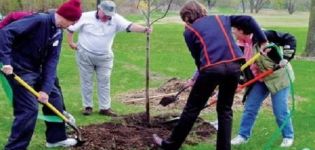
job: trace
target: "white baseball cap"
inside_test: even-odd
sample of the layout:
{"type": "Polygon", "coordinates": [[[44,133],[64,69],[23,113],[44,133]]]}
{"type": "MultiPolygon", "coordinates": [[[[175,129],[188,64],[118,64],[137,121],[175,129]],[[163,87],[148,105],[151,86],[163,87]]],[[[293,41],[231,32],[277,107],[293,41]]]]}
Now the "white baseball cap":
{"type": "Polygon", "coordinates": [[[105,0],[101,2],[98,6],[99,9],[103,12],[104,12],[105,15],[110,16],[114,16],[116,13],[116,5],[113,1],[107,0],[105,0]]]}

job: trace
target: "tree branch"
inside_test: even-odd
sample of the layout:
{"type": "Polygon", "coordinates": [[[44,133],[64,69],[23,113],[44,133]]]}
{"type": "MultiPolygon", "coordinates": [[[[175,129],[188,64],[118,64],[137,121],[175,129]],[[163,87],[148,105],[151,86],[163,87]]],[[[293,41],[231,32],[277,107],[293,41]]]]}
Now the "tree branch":
{"type": "Polygon", "coordinates": [[[150,27],[152,25],[159,20],[163,19],[163,18],[167,16],[165,15],[167,15],[173,1],[174,0],[170,0],[169,4],[168,5],[167,9],[163,15],[163,16],[160,17],[150,23],[150,27]]]}

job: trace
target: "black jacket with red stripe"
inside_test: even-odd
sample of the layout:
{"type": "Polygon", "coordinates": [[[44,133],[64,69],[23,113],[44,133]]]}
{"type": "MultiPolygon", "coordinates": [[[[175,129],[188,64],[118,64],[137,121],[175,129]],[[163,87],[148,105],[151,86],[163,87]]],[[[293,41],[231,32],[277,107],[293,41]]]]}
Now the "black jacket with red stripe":
{"type": "Polygon", "coordinates": [[[244,26],[254,33],[254,37],[258,40],[259,44],[267,41],[265,34],[261,30],[257,23],[252,17],[248,16],[220,16],[206,16],[201,18],[197,20],[191,25],[186,25],[184,36],[186,43],[197,66],[200,72],[204,69],[218,64],[231,62],[241,60],[243,59],[243,54],[242,52],[235,42],[232,34],[231,29],[234,26],[244,26]]]}

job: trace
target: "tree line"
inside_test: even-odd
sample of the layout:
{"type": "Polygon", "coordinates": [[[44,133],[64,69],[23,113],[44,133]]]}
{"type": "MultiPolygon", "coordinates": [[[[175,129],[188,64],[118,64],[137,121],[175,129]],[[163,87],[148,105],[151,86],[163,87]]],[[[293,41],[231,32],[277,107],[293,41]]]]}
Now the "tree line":
{"type": "MultiPolygon", "coordinates": [[[[296,11],[309,11],[311,6],[311,0],[198,0],[205,4],[209,9],[216,8],[224,8],[238,10],[244,13],[246,12],[255,13],[259,13],[260,10],[264,8],[273,9],[286,9],[290,15],[296,11]]],[[[56,8],[62,3],[67,0],[0,0],[0,13],[4,15],[11,11],[18,10],[44,11],[49,9],[56,8]]],[[[139,0],[114,0],[119,7],[119,11],[124,12],[137,12],[136,6],[139,0]]],[[[92,10],[96,8],[96,3],[101,0],[81,0],[83,7],[84,11],[92,10]]],[[[173,0],[173,3],[171,9],[174,10],[178,10],[187,0],[173,0]]],[[[167,6],[170,0],[151,0],[160,6],[167,6]]]]}

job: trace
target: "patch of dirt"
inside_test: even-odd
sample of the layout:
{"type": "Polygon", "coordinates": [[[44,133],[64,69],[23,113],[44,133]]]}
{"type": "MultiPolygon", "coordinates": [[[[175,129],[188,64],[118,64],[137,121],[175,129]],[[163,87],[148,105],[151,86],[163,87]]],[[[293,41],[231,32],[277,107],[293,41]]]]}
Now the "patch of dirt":
{"type": "MultiPolygon", "coordinates": [[[[86,141],[83,146],[71,148],[74,150],[145,150],[149,149],[153,150],[157,150],[159,148],[153,143],[152,134],[155,133],[164,138],[167,138],[171,132],[172,128],[175,126],[176,122],[165,123],[165,121],[178,116],[177,114],[166,114],[154,117],[151,120],[151,125],[149,126],[147,125],[146,116],[144,113],[139,113],[120,117],[115,119],[109,123],[97,124],[86,126],[81,128],[82,135],[86,141]]],[[[204,122],[201,118],[198,118],[189,136],[186,141],[186,144],[195,145],[199,142],[209,139],[210,136],[216,133],[216,131],[214,127],[208,123],[204,122]]]]}
{"type": "MultiPolygon", "coordinates": [[[[164,97],[172,96],[176,95],[178,91],[182,89],[186,82],[186,80],[181,80],[177,78],[171,78],[159,87],[155,89],[151,89],[149,90],[150,100],[150,109],[153,109],[154,111],[171,113],[180,112],[185,105],[188,97],[191,90],[191,88],[189,88],[184,91],[179,95],[177,100],[174,102],[170,104],[165,107],[159,104],[160,100],[164,97]]],[[[124,93],[118,96],[118,100],[119,98],[123,103],[135,105],[143,105],[144,107],[145,101],[145,93],[144,89],[139,91],[134,91],[126,93],[124,93]]],[[[244,92],[240,92],[240,93],[235,94],[233,108],[236,109],[243,108],[243,105],[242,100],[244,92]]],[[[215,105],[213,105],[203,110],[202,113],[207,113],[216,111],[215,110],[215,105]]],[[[270,106],[271,102],[270,97],[268,97],[264,102],[263,106],[270,106]]],[[[217,90],[214,91],[217,92],[217,90]]],[[[214,98],[216,97],[211,97],[214,98]]]]}
{"type": "MultiPolygon", "coordinates": [[[[165,107],[159,105],[160,100],[165,96],[173,96],[185,85],[186,81],[180,80],[176,78],[172,78],[165,83],[161,87],[154,89],[150,89],[150,107],[151,111],[156,113],[163,112],[163,114],[151,118],[151,123],[148,127],[145,113],[127,115],[125,116],[113,118],[111,122],[100,124],[94,124],[87,126],[81,127],[82,136],[86,141],[83,146],[72,148],[74,150],[149,150],[147,149],[154,150],[159,149],[153,144],[152,134],[156,133],[163,138],[167,138],[178,121],[169,121],[179,116],[179,112],[183,109],[187,98],[190,92],[190,88],[181,93],[178,100],[171,104],[165,107]]],[[[202,118],[198,118],[190,134],[186,139],[186,144],[195,145],[210,138],[216,131],[214,127],[210,123],[203,120],[202,118]]],[[[125,93],[118,97],[125,103],[133,105],[144,105],[145,101],[145,93],[143,89],[139,91],[136,91],[125,93]]],[[[242,102],[243,93],[236,93],[233,108],[242,108],[243,106],[242,102]]],[[[203,110],[202,113],[215,112],[215,105],[203,110]]],[[[270,106],[270,98],[268,97],[264,102],[264,106],[270,106]]]]}

